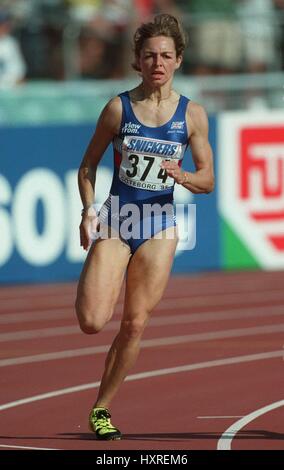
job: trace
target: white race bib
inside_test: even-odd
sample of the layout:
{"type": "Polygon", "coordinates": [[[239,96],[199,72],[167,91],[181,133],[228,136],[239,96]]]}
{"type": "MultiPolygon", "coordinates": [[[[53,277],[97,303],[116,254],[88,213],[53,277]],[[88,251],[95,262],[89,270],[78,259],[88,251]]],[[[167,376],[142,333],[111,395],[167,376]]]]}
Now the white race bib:
{"type": "Polygon", "coordinates": [[[122,159],[120,167],[119,176],[120,180],[127,185],[142,189],[159,191],[172,188],[175,182],[173,178],[168,176],[165,169],[160,166],[163,161],[174,161],[178,162],[182,157],[182,143],[173,142],[142,137],[125,136],[122,145],[122,159]]]}

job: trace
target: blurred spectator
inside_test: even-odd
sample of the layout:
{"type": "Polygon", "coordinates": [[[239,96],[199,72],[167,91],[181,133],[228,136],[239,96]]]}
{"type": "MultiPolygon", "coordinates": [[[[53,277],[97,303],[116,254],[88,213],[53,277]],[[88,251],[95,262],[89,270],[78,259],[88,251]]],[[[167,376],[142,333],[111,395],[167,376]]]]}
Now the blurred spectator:
{"type": "Polygon", "coordinates": [[[13,5],[13,16],[16,16],[17,20],[15,33],[20,41],[22,50],[26,59],[28,67],[26,79],[64,79],[63,35],[64,27],[67,22],[66,13],[66,7],[62,2],[64,0],[28,0],[23,5],[22,0],[13,5]]]}
{"type": "Polygon", "coordinates": [[[238,23],[236,17],[236,0],[177,0],[177,4],[186,15],[191,25],[189,32],[189,48],[188,53],[185,57],[185,62],[187,66],[186,72],[192,72],[198,74],[210,74],[234,72],[239,69],[241,61],[241,35],[238,23]]]}
{"type": "Polygon", "coordinates": [[[132,0],[105,0],[100,2],[96,2],[89,0],[68,0],[69,3],[74,2],[86,7],[86,3],[92,3],[94,8],[89,9],[84,20],[82,13],[80,17],[79,50],[78,66],[77,68],[79,76],[86,78],[123,78],[125,75],[125,50],[127,42],[128,28],[132,14],[132,0]]]}
{"type": "Polygon", "coordinates": [[[276,39],[275,35],[276,31],[275,25],[276,19],[273,0],[238,0],[238,14],[242,31],[243,43],[243,57],[245,70],[249,72],[264,72],[275,67],[276,63],[276,48],[275,50],[276,39]]]}
{"type": "Polygon", "coordinates": [[[10,14],[5,10],[0,10],[0,88],[12,87],[24,81],[26,73],[26,65],[24,59],[17,41],[11,34],[12,27],[10,14]]]}
{"type": "Polygon", "coordinates": [[[79,38],[79,45],[76,68],[79,77],[84,78],[95,78],[100,79],[107,78],[110,73],[111,61],[107,61],[108,41],[100,35],[98,31],[90,25],[82,27],[80,31],[79,38]]]}

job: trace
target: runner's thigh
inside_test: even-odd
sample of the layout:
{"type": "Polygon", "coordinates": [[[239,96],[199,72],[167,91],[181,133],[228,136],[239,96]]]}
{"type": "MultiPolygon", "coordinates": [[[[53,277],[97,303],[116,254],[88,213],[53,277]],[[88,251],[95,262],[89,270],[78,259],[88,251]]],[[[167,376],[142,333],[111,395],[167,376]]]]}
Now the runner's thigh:
{"type": "Polygon", "coordinates": [[[79,280],[76,305],[77,313],[80,323],[87,320],[89,323],[93,321],[104,324],[111,316],[120,291],[124,276],[130,257],[130,250],[128,246],[123,243],[118,239],[111,239],[101,240],[95,242],[90,249],[79,280]]]}
{"type": "Polygon", "coordinates": [[[140,246],[132,257],[128,267],[127,273],[125,299],[124,320],[139,316],[143,316],[151,312],[160,300],[162,296],[169,277],[177,243],[176,227],[171,227],[163,232],[168,234],[168,238],[159,239],[151,238],[145,242],[140,246]]]}

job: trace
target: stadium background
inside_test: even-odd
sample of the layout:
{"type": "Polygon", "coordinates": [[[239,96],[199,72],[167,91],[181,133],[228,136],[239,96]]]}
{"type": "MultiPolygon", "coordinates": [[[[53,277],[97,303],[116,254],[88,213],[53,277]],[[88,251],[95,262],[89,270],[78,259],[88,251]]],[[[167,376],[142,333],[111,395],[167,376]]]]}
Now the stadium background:
{"type": "MultiPolygon", "coordinates": [[[[100,113],[107,100],[121,91],[135,85],[139,79],[128,67],[132,57],[129,44],[136,25],[151,13],[169,11],[181,17],[190,37],[182,69],[175,79],[175,89],[204,105],[208,112],[210,123],[210,141],[214,152],[216,173],[216,188],[213,194],[195,196],[180,188],[176,189],[176,202],[197,204],[197,244],[193,251],[177,251],[173,271],[179,273],[219,270],[284,269],[284,220],[283,206],[284,194],[283,29],[284,2],[265,0],[163,2],[137,1],[71,1],[51,0],[0,2],[0,11],[9,11],[13,35],[20,45],[26,65],[25,77],[20,84],[6,84],[0,87],[0,283],[74,280],[78,278],[85,255],[79,245],[80,200],[77,185],[77,170],[100,113]],[[204,55],[203,40],[210,53],[204,55]]],[[[97,202],[103,202],[111,182],[112,155],[109,148],[100,166],[96,195],[97,202]]],[[[188,153],[185,158],[185,168],[191,168],[190,157],[188,153]]]]}

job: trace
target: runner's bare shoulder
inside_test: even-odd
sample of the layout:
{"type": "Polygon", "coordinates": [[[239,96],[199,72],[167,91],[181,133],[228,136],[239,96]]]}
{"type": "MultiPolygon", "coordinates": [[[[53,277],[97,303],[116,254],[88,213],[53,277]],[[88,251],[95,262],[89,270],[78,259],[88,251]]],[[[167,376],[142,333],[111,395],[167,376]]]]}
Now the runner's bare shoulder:
{"type": "Polygon", "coordinates": [[[109,101],[104,108],[101,114],[100,119],[101,124],[102,124],[109,129],[108,130],[117,135],[119,132],[122,116],[122,104],[121,99],[117,96],[116,96],[109,101]]]}

